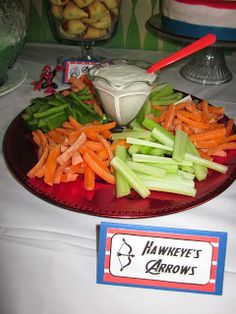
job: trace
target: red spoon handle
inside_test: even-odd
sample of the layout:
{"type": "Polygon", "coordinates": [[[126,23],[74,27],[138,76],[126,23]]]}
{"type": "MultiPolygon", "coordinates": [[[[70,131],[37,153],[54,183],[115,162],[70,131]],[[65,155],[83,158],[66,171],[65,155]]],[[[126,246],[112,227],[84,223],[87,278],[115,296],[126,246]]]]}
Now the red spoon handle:
{"type": "Polygon", "coordinates": [[[147,70],[148,73],[152,73],[160,69],[173,63],[174,62],[186,57],[202,49],[215,43],[216,41],[216,36],[213,34],[208,34],[190,44],[176,52],[168,57],[161,60],[154,64],[150,67],[147,70]]]}

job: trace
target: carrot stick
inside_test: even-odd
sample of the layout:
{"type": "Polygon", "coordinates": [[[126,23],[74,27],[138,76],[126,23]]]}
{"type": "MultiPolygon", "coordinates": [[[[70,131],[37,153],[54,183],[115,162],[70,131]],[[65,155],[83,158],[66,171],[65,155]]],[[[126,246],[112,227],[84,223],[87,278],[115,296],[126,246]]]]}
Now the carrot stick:
{"type": "Polygon", "coordinates": [[[85,153],[83,156],[84,160],[89,167],[101,178],[105,181],[112,184],[115,184],[115,178],[111,173],[106,171],[101,167],[99,165],[88,153],[85,153]]]}
{"type": "Polygon", "coordinates": [[[82,82],[79,78],[74,77],[76,76],[71,76],[70,80],[69,78],[69,83],[71,84],[73,88],[76,87],[79,91],[84,89],[85,87],[86,89],[86,84],[82,82]]]}
{"type": "Polygon", "coordinates": [[[105,148],[99,152],[98,153],[98,157],[102,160],[104,161],[105,160],[109,159],[108,153],[106,149],[105,148]]]}
{"type": "Polygon", "coordinates": [[[74,131],[71,129],[59,128],[55,128],[54,130],[59,133],[60,133],[66,136],[68,136],[74,131]]]}
{"type": "Polygon", "coordinates": [[[228,137],[231,133],[233,128],[234,122],[235,121],[231,118],[232,119],[229,119],[226,125],[226,131],[225,136],[228,137]]]}
{"type": "Polygon", "coordinates": [[[198,148],[211,148],[217,146],[219,143],[220,142],[214,139],[211,140],[205,141],[194,141],[195,146],[198,148]]]}
{"type": "Polygon", "coordinates": [[[218,129],[210,130],[201,132],[201,133],[191,135],[190,138],[193,141],[199,140],[204,141],[219,138],[223,138],[225,136],[225,132],[226,132],[225,128],[220,128],[218,129]]]}
{"type": "Polygon", "coordinates": [[[78,178],[78,174],[68,174],[64,173],[61,175],[60,182],[66,183],[69,182],[74,181],[78,178]]]}
{"type": "Polygon", "coordinates": [[[65,135],[64,137],[61,133],[57,132],[55,129],[53,130],[48,131],[47,135],[57,144],[63,144],[65,139],[65,135]]]}
{"type": "Polygon", "coordinates": [[[224,138],[226,139],[223,139],[223,142],[228,142],[235,141],[236,139],[236,134],[232,134],[234,135],[231,135],[227,137],[224,138]]]}
{"type": "Polygon", "coordinates": [[[156,105],[152,105],[152,108],[158,110],[163,111],[167,109],[167,107],[166,106],[156,105]]]}
{"type": "Polygon", "coordinates": [[[207,155],[210,155],[208,156],[212,155],[217,152],[223,150],[236,149],[236,143],[234,142],[230,142],[226,143],[223,143],[215,147],[210,149],[207,151],[207,155]]]}
{"type": "Polygon", "coordinates": [[[209,128],[209,124],[196,121],[193,120],[188,118],[181,114],[182,113],[177,112],[177,117],[182,121],[190,125],[191,126],[198,128],[205,129],[209,128]]]}
{"type": "Polygon", "coordinates": [[[39,129],[37,129],[36,132],[40,139],[42,146],[44,147],[48,145],[48,141],[46,135],[39,129]]]}
{"type": "Polygon", "coordinates": [[[175,105],[175,111],[181,110],[185,109],[187,104],[189,103],[186,102],[182,102],[175,105]]]}
{"type": "Polygon", "coordinates": [[[224,107],[219,107],[209,106],[208,109],[209,112],[215,114],[220,115],[224,115],[224,111],[225,113],[224,107]]]}
{"type": "Polygon", "coordinates": [[[55,171],[54,175],[53,184],[59,184],[61,181],[61,177],[63,173],[64,167],[62,166],[58,166],[55,171]]]}
{"type": "Polygon", "coordinates": [[[175,106],[174,104],[170,104],[166,112],[165,118],[163,122],[163,127],[167,129],[168,130],[169,130],[173,121],[175,114],[175,106]]]}
{"type": "Polygon", "coordinates": [[[158,123],[161,123],[165,120],[166,112],[167,111],[163,111],[160,116],[153,118],[154,121],[158,123]]]}
{"type": "Polygon", "coordinates": [[[61,94],[64,96],[67,96],[71,93],[70,90],[64,90],[62,92],[61,90],[61,94]]]}
{"type": "Polygon", "coordinates": [[[181,109],[178,113],[185,116],[186,117],[195,121],[201,122],[205,122],[202,120],[202,116],[201,112],[195,111],[197,112],[190,112],[182,110],[181,109]]]}
{"type": "Polygon", "coordinates": [[[96,153],[90,150],[84,146],[81,146],[80,149],[80,151],[84,158],[84,154],[86,153],[91,156],[91,157],[99,166],[100,167],[105,171],[109,173],[110,172],[108,168],[105,164],[98,156],[96,153]]]}
{"type": "Polygon", "coordinates": [[[43,150],[43,152],[40,158],[34,167],[29,171],[28,170],[27,176],[30,178],[34,178],[38,170],[41,169],[41,168],[45,163],[47,159],[49,152],[49,147],[50,146],[46,145],[43,150]]]}
{"type": "Polygon", "coordinates": [[[193,102],[187,102],[185,106],[186,110],[190,112],[196,112],[197,107],[196,106],[193,102]]]}
{"type": "Polygon", "coordinates": [[[200,149],[198,151],[201,157],[208,160],[212,160],[213,159],[200,149]]]}
{"type": "Polygon", "coordinates": [[[75,173],[80,174],[84,174],[84,170],[85,172],[86,165],[84,166],[82,166],[82,163],[79,164],[66,166],[64,169],[64,172],[67,173],[71,173],[71,174],[75,173]]]}
{"type": "Polygon", "coordinates": [[[72,157],[72,156],[80,147],[84,143],[86,139],[86,136],[83,132],[72,145],[64,152],[57,158],[57,162],[61,165],[62,165],[72,157]]]}
{"type": "Polygon", "coordinates": [[[87,140],[86,139],[85,144],[90,150],[98,152],[104,149],[104,147],[102,143],[95,141],[87,140]]]}
{"type": "Polygon", "coordinates": [[[55,171],[57,166],[57,158],[59,157],[60,153],[60,146],[58,145],[54,146],[53,146],[49,152],[45,167],[44,182],[49,185],[53,185],[55,171]]]}
{"type": "Polygon", "coordinates": [[[75,119],[71,116],[69,116],[69,121],[70,123],[73,127],[74,128],[76,129],[82,126],[82,124],[81,124],[75,119]]]}
{"type": "Polygon", "coordinates": [[[43,178],[45,173],[45,168],[46,164],[45,164],[36,172],[35,176],[38,178],[43,178]]]}
{"type": "Polygon", "coordinates": [[[126,140],[119,140],[112,142],[110,146],[113,152],[117,146],[125,146],[127,148],[131,147],[129,146],[131,145],[127,143],[126,140]]]}
{"type": "Polygon", "coordinates": [[[84,176],[84,186],[85,190],[92,191],[94,190],[95,186],[95,172],[88,166],[85,167],[84,176]]]}
{"type": "Polygon", "coordinates": [[[109,144],[106,139],[104,139],[101,135],[97,135],[98,142],[99,140],[107,151],[109,159],[110,161],[113,157],[113,153],[109,144]]]}
{"type": "Polygon", "coordinates": [[[212,154],[213,156],[222,157],[226,157],[227,155],[226,151],[222,150],[221,150],[219,151],[218,151],[212,154]]]}
{"type": "Polygon", "coordinates": [[[33,140],[39,147],[41,143],[41,140],[38,134],[36,133],[38,132],[32,131],[33,140]]]}
{"type": "Polygon", "coordinates": [[[116,122],[109,122],[111,123],[103,124],[91,125],[87,126],[85,125],[80,128],[78,128],[75,130],[69,135],[70,143],[73,143],[82,132],[102,132],[104,130],[109,130],[115,127],[116,126],[116,122]]]}
{"type": "Polygon", "coordinates": [[[208,109],[208,102],[204,100],[204,101],[201,102],[201,106],[203,119],[205,123],[208,123],[210,121],[210,117],[208,109]]]}
{"type": "Polygon", "coordinates": [[[69,129],[73,129],[71,130],[76,129],[74,127],[70,122],[66,121],[64,122],[63,123],[63,127],[69,129]]]}
{"type": "Polygon", "coordinates": [[[71,159],[72,165],[76,165],[82,162],[83,160],[81,154],[80,155],[79,151],[77,151],[72,155],[71,159]]]}

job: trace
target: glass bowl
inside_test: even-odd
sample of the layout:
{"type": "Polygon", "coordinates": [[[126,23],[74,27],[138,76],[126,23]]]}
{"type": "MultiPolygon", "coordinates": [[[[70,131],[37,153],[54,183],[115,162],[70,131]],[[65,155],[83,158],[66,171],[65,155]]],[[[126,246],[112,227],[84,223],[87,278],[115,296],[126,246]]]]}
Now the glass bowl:
{"type": "Polygon", "coordinates": [[[6,82],[8,73],[8,69],[12,67],[16,61],[25,43],[26,31],[26,17],[23,8],[23,6],[20,0],[1,0],[0,3],[0,86],[6,82]]]}
{"type": "Polygon", "coordinates": [[[108,40],[114,35],[119,16],[121,0],[48,0],[49,8],[48,7],[49,20],[54,37],[60,42],[64,44],[76,45],[80,45],[82,49],[82,57],[87,60],[92,59],[91,52],[92,46],[96,43],[106,42],[108,40]]]}
{"type": "Polygon", "coordinates": [[[88,71],[88,75],[91,81],[92,81],[98,97],[105,112],[114,120],[119,124],[117,125],[125,126],[134,119],[144,104],[149,95],[152,88],[156,86],[159,80],[159,72],[150,74],[145,71],[152,65],[145,61],[139,60],[115,59],[106,61],[105,61],[94,66],[88,71]]]}

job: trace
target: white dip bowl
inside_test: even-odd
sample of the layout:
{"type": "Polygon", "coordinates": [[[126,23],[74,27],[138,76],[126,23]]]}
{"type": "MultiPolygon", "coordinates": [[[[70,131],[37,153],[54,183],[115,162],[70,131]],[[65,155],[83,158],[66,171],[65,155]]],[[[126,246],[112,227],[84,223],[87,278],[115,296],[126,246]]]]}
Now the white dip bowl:
{"type": "Polygon", "coordinates": [[[92,81],[99,98],[104,109],[107,114],[120,125],[126,125],[134,119],[144,104],[152,88],[158,83],[159,73],[147,74],[146,69],[151,65],[147,62],[138,60],[128,60],[124,59],[120,60],[116,59],[114,60],[110,60],[96,65],[89,70],[89,76],[92,81]]]}

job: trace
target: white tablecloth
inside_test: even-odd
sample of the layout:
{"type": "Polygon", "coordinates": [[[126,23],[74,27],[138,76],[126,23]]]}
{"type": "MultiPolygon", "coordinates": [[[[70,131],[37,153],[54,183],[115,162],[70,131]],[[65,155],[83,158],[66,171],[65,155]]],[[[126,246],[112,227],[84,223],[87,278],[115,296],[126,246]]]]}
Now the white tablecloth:
{"type": "MultiPolygon", "coordinates": [[[[228,233],[228,239],[224,279],[223,295],[219,296],[148,289],[100,285],[96,284],[97,248],[96,227],[103,221],[118,222],[117,219],[107,219],[73,212],[51,205],[31,194],[18,183],[9,172],[5,163],[1,148],[0,162],[0,314],[75,314],[108,313],[133,313],[140,314],[146,312],[150,314],[162,313],[169,314],[174,312],[184,314],[206,313],[211,314],[234,313],[236,305],[236,227],[235,203],[236,195],[236,183],[232,184],[228,189],[211,201],[187,211],[172,215],[155,218],[128,220],[118,220],[123,223],[131,223],[141,225],[159,226],[218,231],[224,231],[228,233]]],[[[43,65],[48,64],[53,67],[56,63],[56,58],[62,53],[66,58],[77,54],[79,47],[51,46],[32,44],[25,47],[19,59],[29,75],[22,85],[10,93],[0,97],[0,130],[1,142],[8,126],[15,116],[29,104],[29,100],[44,93],[33,91],[31,81],[38,79],[43,65]]],[[[208,100],[213,104],[225,106],[227,115],[236,119],[236,56],[229,56],[226,61],[234,74],[234,79],[227,84],[216,86],[203,86],[186,80],[180,76],[179,71],[180,63],[173,65],[162,71],[160,79],[164,81],[171,81],[175,88],[208,100]]],[[[96,48],[95,53],[109,57],[125,57],[134,56],[138,59],[144,59],[152,61],[162,58],[164,54],[156,52],[119,50],[110,50],[102,48],[96,48]]]]}

